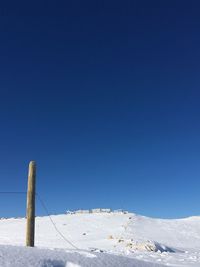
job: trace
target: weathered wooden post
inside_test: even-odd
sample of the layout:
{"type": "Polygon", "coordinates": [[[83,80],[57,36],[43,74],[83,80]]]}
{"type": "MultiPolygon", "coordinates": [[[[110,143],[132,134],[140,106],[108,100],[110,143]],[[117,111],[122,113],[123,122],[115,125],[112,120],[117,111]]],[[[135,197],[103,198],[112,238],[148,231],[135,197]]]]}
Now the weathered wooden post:
{"type": "Polygon", "coordinates": [[[26,214],[27,218],[26,240],[26,246],[34,247],[34,243],[35,227],[35,192],[36,174],[36,163],[33,161],[32,160],[29,164],[28,180],[27,199],[27,210],[26,214]]]}

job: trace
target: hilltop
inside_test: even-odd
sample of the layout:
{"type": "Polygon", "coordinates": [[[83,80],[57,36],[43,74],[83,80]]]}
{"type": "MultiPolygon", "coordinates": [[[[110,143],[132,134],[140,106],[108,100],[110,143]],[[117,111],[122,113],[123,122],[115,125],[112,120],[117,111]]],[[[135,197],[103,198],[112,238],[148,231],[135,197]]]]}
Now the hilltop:
{"type": "MultiPolygon", "coordinates": [[[[136,214],[122,211],[113,212],[108,210],[101,211],[93,210],[93,212],[84,211],[72,212],[68,212],[68,214],[56,215],[51,216],[52,220],[55,224],[54,226],[49,217],[36,217],[36,245],[37,249],[32,249],[33,253],[38,254],[40,259],[45,255],[44,262],[51,258],[50,264],[36,265],[32,264],[27,266],[53,266],[60,267],[67,266],[68,261],[76,265],[69,266],[145,266],[163,266],[167,265],[176,266],[200,266],[200,217],[192,217],[181,219],[158,219],[137,215],[136,214]],[[56,261],[61,263],[56,265],[56,261]],[[55,228],[62,234],[60,235],[55,228]],[[105,265],[108,260],[109,264],[105,265]]],[[[19,246],[24,246],[25,234],[25,218],[0,219],[0,243],[1,245],[0,252],[2,256],[0,260],[2,260],[8,251],[13,255],[13,250],[21,251],[23,258],[30,257],[30,249],[22,248],[19,246]],[[7,245],[13,245],[18,246],[16,249],[7,245]]],[[[12,264],[6,266],[24,266],[12,264]]]]}

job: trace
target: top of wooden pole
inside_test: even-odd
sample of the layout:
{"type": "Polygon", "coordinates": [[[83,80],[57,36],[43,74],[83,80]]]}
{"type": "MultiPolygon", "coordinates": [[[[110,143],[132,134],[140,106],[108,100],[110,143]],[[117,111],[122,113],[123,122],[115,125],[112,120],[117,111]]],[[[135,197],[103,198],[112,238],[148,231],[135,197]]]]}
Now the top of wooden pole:
{"type": "Polygon", "coordinates": [[[36,169],[36,162],[34,161],[30,161],[29,164],[29,176],[32,172],[32,171],[36,169]]]}
{"type": "Polygon", "coordinates": [[[29,165],[36,165],[36,162],[34,161],[30,161],[29,165]]]}

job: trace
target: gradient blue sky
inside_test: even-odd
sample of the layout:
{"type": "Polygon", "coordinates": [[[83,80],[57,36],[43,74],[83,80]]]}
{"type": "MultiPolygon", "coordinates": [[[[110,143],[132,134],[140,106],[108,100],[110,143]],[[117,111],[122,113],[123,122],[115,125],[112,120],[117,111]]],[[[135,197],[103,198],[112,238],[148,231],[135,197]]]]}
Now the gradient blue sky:
{"type": "MultiPolygon", "coordinates": [[[[200,215],[200,26],[200,1],[72,1],[55,1],[35,2],[30,6],[29,2],[7,2],[0,10],[0,179],[0,191],[25,191],[27,183],[27,168],[29,160],[36,160],[38,167],[37,188],[52,213],[58,213],[71,209],[102,207],[121,208],[145,215],[160,217],[182,217],[192,215],[200,215]]],[[[25,211],[25,196],[0,196],[0,216],[23,216],[25,211]]],[[[44,214],[43,210],[38,203],[37,214],[44,214]]]]}

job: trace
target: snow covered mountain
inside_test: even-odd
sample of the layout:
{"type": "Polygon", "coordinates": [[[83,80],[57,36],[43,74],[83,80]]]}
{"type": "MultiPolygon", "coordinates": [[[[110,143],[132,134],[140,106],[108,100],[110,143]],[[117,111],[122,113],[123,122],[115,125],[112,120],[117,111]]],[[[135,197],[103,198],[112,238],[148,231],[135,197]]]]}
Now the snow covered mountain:
{"type": "Polygon", "coordinates": [[[137,267],[142,266],[146,267],[155,266],[200,266],[200,217],[191,217],[183,219],[157,219],[145,217],[130,213],[116,212],[118,213],[107,212],[101,213],[83,213],[56,215],[51,216],[52,222],[49,217],[36,217],[36,245],[37,249],[28,248],[23,248],[25,241],[25,219],[4,219],[0,220],[0,266],[54,266],[58,267],[71,266],[132,266],[137,267]],[[7,245],[14,245],[18,247],[11,247],[7,245]]]}

